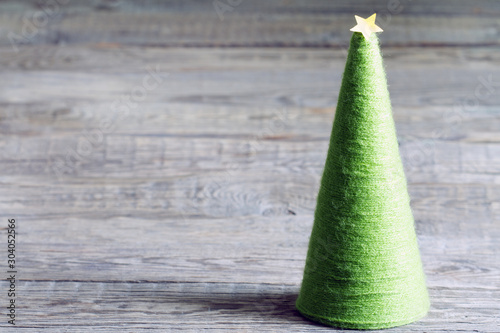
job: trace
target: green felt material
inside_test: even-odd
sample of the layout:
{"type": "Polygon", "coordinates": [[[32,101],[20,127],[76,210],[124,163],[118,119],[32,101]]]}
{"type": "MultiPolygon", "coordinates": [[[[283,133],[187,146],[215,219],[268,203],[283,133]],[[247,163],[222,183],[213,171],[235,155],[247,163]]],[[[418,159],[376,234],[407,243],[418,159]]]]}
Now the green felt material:
{"type": "Polygon", "coordinates": [[[355,32],[352,36],[338,101],[326,162],[317,201],[314,223],[310,240],[303,280],[296,307],[305,317],[324,324],[345,328],[362,329],[379,329],[407,324],[425,316],[429,308],[429,299],[420,257],[405,176],[400,156],[385,74],[377,36],[373,33],[367,41],[361,33],[355,32]]]}

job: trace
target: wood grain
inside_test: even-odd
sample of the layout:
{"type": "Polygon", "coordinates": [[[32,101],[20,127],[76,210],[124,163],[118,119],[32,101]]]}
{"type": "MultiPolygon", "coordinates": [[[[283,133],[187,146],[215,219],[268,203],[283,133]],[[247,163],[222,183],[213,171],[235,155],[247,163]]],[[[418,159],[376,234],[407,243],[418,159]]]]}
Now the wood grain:
{"type": "Polygon", "coordinates": [[[465,0],[454,1],[450,3],[438,4],[431,0],[352,1],[254,0],[231,1],[236,5],[230,6],[226,0],[218,1],[226,6],[218,12],[214,7],[214,1],[191,1],[187,4],[181,1],[146,1],[116,0],[112,1],[98,0],[91,3],[76,1],[58,0],[54,6],[48,1],[6,1],[0,4],[0,20],[6,33],[0,36],[0,45],[36,44],[114,43],[130,45],[173,47],[240,47],[244,46],[279,47],[285,46],[304,47],[348,47],[350,32],[344,27],[353,25],[353,14],[368,15],[377,11],[379,24],[386,32],[380,36],[385,45],[411,45],[498,46],[500,6],[494,0],[469,2],[465,0]]]}
{"type": "MultiPolygon", "coordinates": [[[[33,303],[25,305],[38,324],[22,329],[29,332],[62,332],[67,330],[80,331],[87,329],[99,332],[106,332],[124,329],[136,332],[159,331],[167,327],[172,331],[182,331],[195,332],[208,329],[224,332],[234,331],[245,332],[261,331],[266,332],[282,331],[285,326],[288,332],[327,332],[333,329],[312,324],[301,317],[293,307],[298,287],[287,284],[278,285],[251,283],[169,283],[142,281],[113,283],[72,281],[48,282],[30,282],[22,283],[22,289],[31,295],[33,303]]],[[[474,331],[487,325],[496,313],[493,309],[498,308],[495,300],[500,296],[497,291],[475,288],[455,287],[430,289],[435,310],[427,317],[415,324],[392,330],[398,332],[429,332],[474,331]],[[458,321],[452,328],[445,328],[451,321],[458,321]],[[477,321],[472,323],[462,318],[472,318],[477,321]],[[453,311],[449,306],[454,305],[453,311]]],[[[490,330],[479,329],[484,332],[495,332],[490,330]]]]}
{"type": "MultiPolygon", "coordinates": [[[[304,320],[293,308],[300,281],[345,58],[352,16],[377,10],[382,20],[387,1],[244,1],[220,20],[210,1],[115,1],[71,2],[61,6],[47,24],[37,30],[33,37],[13,48],[8,38],[9,32],[22,33],[24,16],[29,20],[48,6],[38,1],[0,1],[0,206],[3,236],[9,217],[18,222],[18,328],[25,332],[143,332],[160,331],[315,332],[332,330],[304,320]]],[[[431,312],[422,321],[390,330],[396,332],[498,332],[500,328],[500,99],[500,54],[498,50],[498,2],[486,1],[435,4],[427,0],[404,3],[402,13],[394,14],[381,38],[401,153],[407,176],[421,252],[432,302],[431,312]]],[[[0,302],[6,304],[7,281],[0,277],[0,302]]],[[[0,332],[16,332],[4,319],[0,320],[0,332]]]]}

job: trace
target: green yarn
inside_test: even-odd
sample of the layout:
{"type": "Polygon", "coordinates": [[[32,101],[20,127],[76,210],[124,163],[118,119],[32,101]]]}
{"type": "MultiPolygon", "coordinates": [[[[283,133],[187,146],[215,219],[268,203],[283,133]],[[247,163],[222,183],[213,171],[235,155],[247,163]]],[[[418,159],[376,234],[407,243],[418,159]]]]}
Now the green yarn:
{"type": "Polygon", "coordinates": [[[296,307],[305,317],[324,324],[345,328],[360,329],[379,329],[407,324],[425,316],[429,308],[429,300],[419,253],[405,176],[400,156],[385,74],[377,36],[373,34],[366,40],[361,33],[355,32],[352,36],[338,101],[328,152],[319,192],[302,284],[296,307]]]}

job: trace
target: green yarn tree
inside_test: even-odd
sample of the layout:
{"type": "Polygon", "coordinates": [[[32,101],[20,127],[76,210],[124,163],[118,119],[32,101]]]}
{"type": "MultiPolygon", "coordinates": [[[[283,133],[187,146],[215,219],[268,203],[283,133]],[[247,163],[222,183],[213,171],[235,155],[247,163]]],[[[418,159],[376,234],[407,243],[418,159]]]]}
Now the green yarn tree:
{"type": "Polygon", "coordinates": [[[373,33],[364,36],[366,31],[353,32],[341,86],[327,157],[319,191],[302,284],[296,307],[307,318],[325,324],[338,327],[356,329],[379,329],[407,324],[425,316],[429,308],[429,300],[418,247],[405,176],[400,156],[385,74],[377,36],[373,33]]]}

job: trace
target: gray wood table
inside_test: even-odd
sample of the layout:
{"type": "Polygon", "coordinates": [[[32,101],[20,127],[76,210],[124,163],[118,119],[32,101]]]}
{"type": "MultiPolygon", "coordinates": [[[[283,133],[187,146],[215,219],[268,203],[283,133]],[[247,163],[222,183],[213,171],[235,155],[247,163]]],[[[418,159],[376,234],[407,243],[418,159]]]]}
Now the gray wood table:
{"type": "Polygon", "coordinates": [[[1,232],[0,332],[175,332],[315,332],[333,330],[304,320],[294,308],[302,274],[318,188],[325,157],[354,14],[366,17],[375,11],[385,32],[380,34],[394,113],[432,305],[429,315],[417,323],[388,330],[398,332],[500,332],[500,20],[500,4],[496,1],[324,1],[219,1],[173,1],[4,1],[0,2],[0,189],[1,232]],[[16,329],[7,322],[9,278],[7,239],[8,219],[16,219],[15,279],[16,329]]]}

